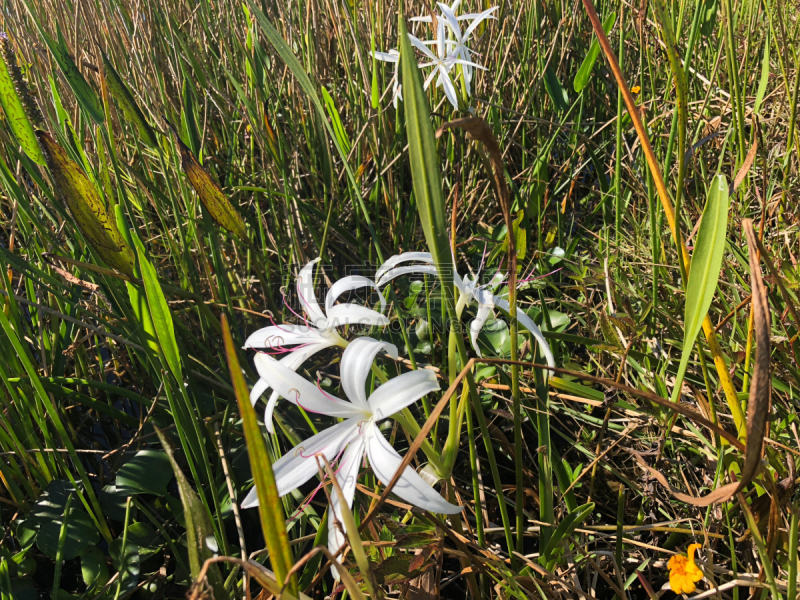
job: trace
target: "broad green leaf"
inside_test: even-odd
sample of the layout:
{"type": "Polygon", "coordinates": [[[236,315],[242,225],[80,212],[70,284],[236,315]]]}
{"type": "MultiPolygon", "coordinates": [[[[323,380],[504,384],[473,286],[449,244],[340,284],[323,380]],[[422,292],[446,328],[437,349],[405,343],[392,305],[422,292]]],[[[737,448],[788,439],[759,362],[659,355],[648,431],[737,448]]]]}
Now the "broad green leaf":
{"type": "Polygon", "coordinates": [[[222,227],[243,240],[247,240],[247,231],[244,220],[208,172],[202,167],[190,148],[185,145],[176,132],[173,132],[180,153],[182,167],[192,187],[197,193],[204,206],[213,219],[222,227]]]}
{"type": "Polygon", "coordinates": [[[154,148],[158,145],[154,132],[134,98],[131,92],[104,52],[100,49],[103,65],[103,72],[109,92],[116,101],[123,113],[125,119],[132,123],[138,131],[140,139],[148,146],[154,148]]]}
{"type": "Polygon", "coordinates": [[[0,36],[0,48],[3,58],[0,62],[0,101],[9,127],[25,153],[35,162],[41,165],[45,165],[45,159],[38,142],[33,126],[25,108],[21,94],[26,95],[31,94],[26,88],[18,89],[25,85],[18,67],[13,48],[7,36],[3,32],[0,36]]]}
{"type": "Polygon", "coordinates": [[[378,260],[383,263],[383,258],[378,237],[373,226],[366,206],[362,197],[353,172],[347,158],[347,153],[338,141],[331,125],[326,116],[325,111],[314,86],[301,64],[279,32],[269,21],[254,0],[246,0],[262,31],[269,42],[294,76],[311,101],[332,140],[341,159],[355,198],[358,202],[364,220],[374,244],[378,260]]]}
{"type": "Polygon", "coordinates": [[[719,278],[725,246],[729,203],[727,180],[724,175],[716,175],[711,185],[692,257],[686,288],[686,297],[684,323],[684,344],[672,396],[673,402],[678,400],[683,380],[694,343],[713,299],[719,278]]]}
{"type": "Polygon", "coordinates": [[[770,71],[770,48],[771,44],[770,33],[770,29],[767,28],[766,33],[760,79],[754,103],[753,113],[758,114],[760,109],[761,104],[765,95],[768,83],[770,71]]]}
{"type": "MultiPolygon", "coordinates": [[[[36,544],[40,551],[55,560],[66,507],[69,503],[70,494],[74,493],[75,487],[66,480],[55,480],[48,486],[47,490],[39,499],[26,522],[27,526],[37,530],[36,544]]],[[[91,518],[83,509],[73,506],[67,518],[65,543],[62,549],[62,560],[70,560],[80,555],[83,550],[98,543],[100,539],[97,529],[91,518]]]]}
{"type": "MultiPolygon", "coordinates": [[[[592,71],[600,52],[600,46],[596,37],[593,37],[590,47],[574,79],[573,86],[575,92],[580,93],[587,84],[589,80],[592,71]]],[[[603,22],[603,29],[607,35],[613,27],[616,20],[616,13],[612,11],[603,22]]]]}
{"type": "Polygon", "coordinates": [[[442,188],[441,165],[437,150],[427,97],[424,91],[421,75],[412,46],[408,38],[405,22],[401,13],[398,19],[400,60],[400,75],[403,87],[404,99],[403,106],[405,113],[409,152],[409,159],[413,183],[414,196],[428,248],[437,267],[445,297],[447,311],[451,318],[456,318],[453,279],[453,262],[448,235],[449,218],[446,211],[442,188]]]}
{"type": "Polygon", "coordinates": [[[135,259],[132,250],[125,242],[116,224],[116,218],[110,217],[97,190],[89,180],[80,166],[69,158],[66,153],[47,132],[38,131],[37,135],[47,158],[47,162],[55,184],[56,190],[63,200],[83,235],[102,259],[110,266],[129,276],[133,276],[135,259]]]}
{"type": "MultiPolygon", "coordinates": [[[[205,561],[213,556],[213,551],[209,548],[206,539],[215,537],[210,515],[185,476],[174,457],[172,447],[168,439],[160,429],[156,428],[156,432],[172,466],[173,472],[177,481],[183,510],[182,516],[186,527],[187,543],[190,568],[192,578],[196,580],[205,561]]],[[[230,597],[225,588],[222,576],[217,564],[211,564],[207,571],[207,583],[211,588],[214,600],[226,600],[230,597]]]]}
{"type": "Polygon", "coordinates": [[[566,111],[569,107],[569,100],[567,92],[561,83],[555,71],[552,66],[548,66],[544,74],[544,82],[545,88],[553,103],[555,108],[560,111],[566,111]]]}
{"type": "Polygon", "coordinates": [[[125,495],[131,495],[143,493],[161,496],[166,495],[167,487],[173,476],[168,457],[162,452],[149,449],[145,449],[137,453],[133,458],[123,465],[117,473],[115,485],[118,492],[125,495]]]}
{"type": "Polygon", "coordinates": [[[174,326],[171,313],[158,279],[156,270],[146,257],[144,248],[138,238],[134,238],[134,242],[137,248],[139,263],[148,307],[160,348],[170,370],[180,385],[183,385],[183,376],[179,352],[175,335],[174,326]]]}
{"type": "Polygon", "coordinates": [[[90,547],[83,551],[80,556],[81,560],[81,569],[84,582],[89,592],[100,590],[110,579],[107,567],[105,554],[97,547],[90,547]]]}
{"type": "MultiPolygon", "coordinates": [[[[253,477],[259,501],[259,513],[262,529],[267,545],[274,573],[279,584],[283,586],[294,563],[291,549],[286,531],[284,510],[277,488],[271,462],[263,435],[257,421],[255,411],[250,401],[249,391],[245,382],[227,321],[227,317],[223,313],[222,317],[223,333],[223,340],[232,382],[243,423],[243,428],[253,477]]],[[[291,595],[297,595],[297,577],[293,575],[286,586],[291,595]]]]}
{"type": "Polygon", "coordinates": [[[141,559],[139,548],[130,538],[124,540],[121,536],[109,543],[109,554],[111,555],[113,567],[117,571],[118,583],[114,584],[113,588],[115,595],[118,584],[120,594],[125,594],[135,589],[138,583],[141,569],[140,565],[141,559]],[[123,541],[126,541],[123,552],[123,541]]]}

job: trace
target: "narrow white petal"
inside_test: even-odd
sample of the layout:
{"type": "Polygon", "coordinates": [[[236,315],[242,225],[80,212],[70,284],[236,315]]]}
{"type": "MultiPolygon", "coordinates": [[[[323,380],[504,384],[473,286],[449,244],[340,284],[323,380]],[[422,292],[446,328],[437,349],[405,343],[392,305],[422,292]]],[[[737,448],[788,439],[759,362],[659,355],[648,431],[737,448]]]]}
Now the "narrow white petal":
{"type": "Polygon", "coordinates": [[[491,311],[491,307],[484,305],[479,305],[476,317],[470,324],[470,337],[473,347],[480,358],[482,355],[479,347],[477,341],[478,336],[484,325],[491,311]]]}
{"type": "MultiPolygon", "coordinates": [[[[517,319],[521,326],[529,331],[539,343],[539,345],[545,357],[548,367],[555,367],[555,361],[549,344],[542,334],[540,329],[528,315],[518,308],[517,313],[517,319]]],[[[510,308],[509,304],[506,300],[495,297],[494,302],[497,307],[506,313],[509,313],[510,308]]]]}
{"type": "Polygon", "coordinates": [[[301,443],[286,454],[273,464],[273,468],[279,495],[285,495],[303,484],[314,475],[318,473],[318,463],[315,455],[323,455],[329,461],[333,461],[347,444],[359,437],[359,423],[354,419],[349,419],[324,430],[301,443]]]}
{"type": "Polygon", "coordinates": [[[273,434],[275,433],[273,419],[273,414],[277,401],[281,396],[275,391],[273,391],[265,407],[264,418],[265,427],[269,433],[273,434]]]}
{"type": "Polygon", "coordinates": [[[266,391],[270,387],[264,379],[259,379],[254,385],[250,393],[251,404],[255,405],[260,398],[266,391]]]}
{"type": "Polygon", "coordinates": [[[374,58],[381,61],[393,63],[397,63],[399,58],[399,53],[375,51],[373,54],[374,58]]]}
{"type": "Polygon", "coordinates": [[[348,508],[352,508],[359,470],[362,462],[365,450],[364,436],[359,436],[352,441],[336,466],[336,478],[342,491],[344,498],[340,496],[331,484],[329,490],[331,501],[328,522],[328,549],[334,556],[340,547],[346,543],[346,529],[342,515],[342,508],[345,503],[348,508]]]}
{"type": "Polygon", "coordinates": [[[314,265],[320,261],[320,257],[309,262],[300,272],[297,279],[297,290],[299,299],[312,324],[319,326],[324,321],[325,317],[321,310],[317,301],[314,289],[313,274],[314,265]]]}
{"type": "Polygon", "coordinates": [[[388,318],[381,314],[369,308],[354,304],[340,304],[332,307],[328,312],[328,323],[330,327],[340,327],[346,325],[385,326],[389,324],[388,318]]]}
{"type": "Polygon", "coordinates": [[[266,354],[258,354],[254,361],[257,370],[261,378],[282,397],[293,403],[300,405],[305,411],[324,414],[329,416],[346,418],[363,416],[363,411],[350,403],[323,392],[315,385],[296,373],[290,368],[266,354]]]}
{"type": "MultiPolygon", "coordinates": [[[[323,454],[329,461],[334,459],[348,443],[358,436],[358,422],[354,420],[346,420],[317,434],[291,450],[277,461],[273,465],[277,488],[280,496],[287,494],[302,485],[318,472],[318,465],[315,454],[323,454]]],[[[241,504],[242,509],[258,506],[258,498],[254,486],[241,504]]]]}
{"type": "Polygon", "coordinates": [[[318,342],[322,339],[320,333],[317,329],[304,325],[283,324],[270,326],[257,330],[248,337],[244,344],[244,348],[281,348],[285,346],[318,342]]]}
{"type": "Polygon", "coordinates": [[[342,357],[340,369],[341,382],[345,394],[352,403],[366,410],[371,410],[367,400],[365,388],[368,375],[375,357],[381,350],[385,350],[395,359],[398,355],[398,350],[393,344],[379,341],[368,337],[361,337],[352,341],[345,350],[342,357]]]}
{"type": "MultiPolygon", "coordinates": [[[[392,488],[392,492],[405,501],[415,506],[435,513],[448,514],[458,514],[462,509],[446,501],[431,487],[410,467],[406,467],[396,485],[392,488]]],[[[369,423],[366,444],[370,464],[377,478],[385,485],[389,483],[402,463],[402,458],[389,444],[378,429],[373,423],[369,423]]]]}
{"type": "Polygon", "coordinates": [[[409,21],[414,22],[418,22],[431,23],[432,19],[430,15],[425,15],[427,16],[410,17],[409,21]]]}
{"type": "Polygon", "coordinates": [[[437,3],[445,18],[448,25],[457,39],[457,40],[461,41],[461,29],[456,16],[449,6],[441,2],[437,3]]]}
{"type": "Polygon", "coordinates": [[[444,93],[455,109],[458,109],[458,102],[456,90],[444,66],[439,66],[439,76],[438,80],[444,89],[444,93]]]}
{"type": "Polygon", "coordinates": [[[472,21],[465,31],[463,36],[462,41],[466,42],[474,31],[483,20],[490,18],[496,18],[491,13],[495,11],[499,7],[494,7],[474,16],[472,21]]]}
{"type": "Polygon", "coordinates": [[[434,53],[430,51],[424,43],[416,37],[409,33],[408,36],[411,43],[424,54],[429,58],[435,61],[437,57],[434,53]]]}
{"type": "Polygon", "coordinates": [[[436,268],[432,265],[417,265],[411,266],[397,267],[384,273],[378,281],[377,286],[382,287],[392,280],[400,276],[407,274],[426,274],[434,276],[438,275],[436,268]]]}
{"type": "Polygon", "coordinates": [[[377,291],[380,298],[381,308],[382,312],[386,307],[386,301],[374,281],[366,277],[358,275],[353,275],[342,278],[333,284],[327,294],[325,304],[327,312],[334,306],[336,301],[343,293],[364,287],[372,287],[377,291]]]}
{"type": "Polygon", "coordinates": [[[413,261],[431,264],[433,263],[432,255],[428,252],[407,252],[395,255],[394,255],[385,261],[378,269],[375,274],[375,280],[379,279],[384,273],[403,263],[413,261]]]}
{"type": "Polygon", "coordinates": [[[434,372],[428,369],[419,369],[393,378],[376,389],[369,397],[368,402],[376,422],[387,418],[420,399],[423,395],[439,390],[439,385],[434,372]]]}

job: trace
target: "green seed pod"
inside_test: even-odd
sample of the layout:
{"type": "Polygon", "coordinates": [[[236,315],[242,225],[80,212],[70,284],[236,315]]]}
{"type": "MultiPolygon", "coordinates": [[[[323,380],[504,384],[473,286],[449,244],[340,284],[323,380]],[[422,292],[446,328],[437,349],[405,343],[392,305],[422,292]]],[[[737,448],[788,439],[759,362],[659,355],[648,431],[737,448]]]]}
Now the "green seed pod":
{"type": "Polygon", "coordinates": [[[0,61],[0,102],[11,130],[15,137],[26,154],[35,162],[43,166],[46,162],[38,143],[32,121],[38,124],[43,123],[42,115],[23,78],[17,63],[12,44],[3,31],[0,35],[0,53],[3,57],[0,61]]]}
{"type": "Polygon", "coordinates": [[[47,159],[47,163],[54,180],[56,189],[66,205],[84,237],[107,264],[129,276],[134,277],[135,256],[118,229],[116,219],[108,214],[102,200],[97,191],[78,165],[68,157],[66,153],[47,132],[37,130],[36,134],[41,144],[47,159]]]}
{"type": "Polygon", "coordinates": [[[154,130],[147,121],[142,111],[136,102],[131,92],[104,52],[100,48],[103,64],[103,72],[108,90],[123,112],[125,119],[134,125],[137,129],[141,140],[148,146],[152,148],[158,147],[154,130]]]}

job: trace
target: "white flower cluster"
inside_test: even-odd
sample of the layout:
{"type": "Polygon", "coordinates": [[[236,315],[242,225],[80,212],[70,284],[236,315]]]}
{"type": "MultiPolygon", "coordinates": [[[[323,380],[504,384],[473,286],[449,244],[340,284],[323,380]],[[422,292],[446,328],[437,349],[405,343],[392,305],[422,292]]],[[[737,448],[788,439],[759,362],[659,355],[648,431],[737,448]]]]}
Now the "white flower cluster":
{"type": "MultiPolygon", "coordinates": [[[[400,275],[439,274],[429,253],[410,252],[389,258],[377,271],[375,281],[359,275],[346,277],[334,283],[326,295],[324,310],[317,301],[313,283],[313,269],[319,259],[310,262],[300,271],[297,281],[297,293],[304,314],[298,316],[305,324],[274,324],[254,332],[245,342],[245,347],[259,350],[254,362],[260,378],[250,393],[253,404],[269,389],[273,390],[265,411],[265,426],[273,433],[272,414],[277,400],[281,397],[309,412],[344,419],[297,445],[273,465],[279,495],[285,495],[302,485],[319,472],[319,457],[335,464],[335,475],[345,497],[332,493],[327,545],[334,555],[345,542],[342,506],[352,507],[360,467],[366,455],[377,479],[387,486],[404,460],[385,439],[376,424],[409,406],[424,396],[440,389],[434,371],[427,369],[414,370],[385,381],[368,396],[366,390],[373,362],[381,351],[396,360],[399,351],[393,344],[362,336],[348,342],[337,332],[337,327],[351,325],[386,326],[390,321],[380,312],[357,304],[337,302],[343,293],[362,288],[372,288],[378,292],[382,311],[387,304],[379,289],[400,275]],[[296,372],[303,362],[315,353],[330,347],[345,348],[340,363],[340,379],[347,401],[331,395],[296,372]]],[[[490,292],[503,282],[504,276],[497,273],[487,286],[478,286],[476,276],[472,279],[454,274],[454,283],[459,293],[458,313],[471,302],[478,305],[477,316],[470,325],[472,344],[478,354],[477,337],[494,308],[508,313],[509,303],[490,292]]],[[[406,466],[392,492],[412,505],[435,513],[456,514],[462,509],[446,501],[411,468],[406,466]]],[[[540,330],[521,310],[516,317],[536,338],[550,366],[554,366],[552,353],[540,330]]],[[[243,509],[258,506],[258,498],[254,487],[241,504],[243,509]]]]}
{"type": "MultiPolygon", "coordinates": [[[[454,0],[450,6],[442,2],[437,2],[440,12],[437,16],[436,39],[423,41],[409,33],[409,40],[424,56],[429,61],[419,65],[421,69],[434,67],[425,80],[423,88],[427,89],[435,77],[437,87],[441,87],[454,108],[458,109],[458,99],[456,89],[450,74],[457,65],[461,66],[460,73],[463,78],[464,90],[468,98],[471,94],[471,84],[475,68],[485,70],[484,67],[473,62],[471,52],[466,45],[476,28],[486,19],[495,18],[492,13],[499,7],[492,7],[480,13],[470,13],[456,16],[461,0],[454,0]],[[467,28],[462,30],[461,25],[463,21],[467,28]],[[434,46],[434,52],[428,46],[434,46]]],[[[392,82],[393,96],[393,103],[396,109],[398,100],[402,100],[402,90],[398,79],[399,53],[395,48],[387,52],[375,52],[374,57],[378,60],[395,64],[392,82]]],[[[434,23],[431,15],[411,18],[413,22],[434,23]]]]}

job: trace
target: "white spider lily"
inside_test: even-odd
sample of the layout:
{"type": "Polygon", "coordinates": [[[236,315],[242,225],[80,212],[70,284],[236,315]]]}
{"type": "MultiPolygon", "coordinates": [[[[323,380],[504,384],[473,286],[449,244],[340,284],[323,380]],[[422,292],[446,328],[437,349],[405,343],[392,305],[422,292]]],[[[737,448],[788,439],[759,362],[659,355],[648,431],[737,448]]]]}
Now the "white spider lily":
{"type": "Polygon", "coordinates": [[[388,52],[374,52],[373,55],[375,59],[385,62],[394,63],[394,74],[392,80],[392,90],[393,94],[392,98],[393,104],[396,110],[398,104],[398,100],[402,100],[402,87],[399,81],[398,73],[399,67],[399,53],[397,49],[393,49],[388,52]]]}
{"type": "MultiPolygon", "coordinates": [[[[315,296],[313,281],[313,269],[319,258],[308,263],[300,272],[297,279],[297,293],[305,314],[305,324],[288,324],[274,325],[260,329],[249,336],[245,342],[244,348],[262,349],[274,353],[289,353],[279,362],[294,371],[308,358],[319,351],[332,346],[346,347],[349,343],[339,335],[335,328],[346,325],[359,325],[382,326],[388,325],[388,318],[376,311],[357,304],[334,304],[343,293],[364,287],[374,287],[380,295],[381,310],[385,309],[386,302],[373,281],[365,277],[356,275],[345,277],[333,284],[325,297],[325,311],[320,307],[315,296]]],[[[270,386],[263,372],[264,365],[272,358],[265,353],[258,353],[254,362],[260,378],[251,391],[251,403],[255,403],[270,386]]],[[[267,430],[274,434],[272,414],[280,394],[274,390],[267,403],[264,419],[267,430]]]]}
{"type": "MultiPolygon", "coordinates": [[[[459,293],[456,309],[458,314],[470,303],[476,302],[478,306],[476,317],[470,324],[470,335],[472,346],[480,358],[482,355],[477,343],[477,339],[489,316],[497,307],[507,315],[511,312],[508,301],[494,294],[491,290],[496,288],[505,278],[503,274],[497,273],[487,285],[478,285],[478,275],[471,279],[469,275],[463,278],[453,269],[453,281],[459,293]]],[[[396,277],[406,274],[437,274],[437,269],[429,252],[410,252],[391,257],[376,272],[376,285],[380,288],[396,277]],[[408,262],[417,262],[422,264],[399,266],[408,262]]],[[[555,361],[549,345],[536,324],[526,313],[518,309],[516,316],[520,325],[531,333],[540,345],[549,367],[555,367],[555,361]]]]}
{"type": "Polygon", "coordinates": [[[489,18],[496,18],[491,14],[499,7],[492,7],[478,14],[463,15],[458,18],[455,14],[455,9],[460,3],[456,0],[452,8],[440,1],[438,5],[455,39],[446,41],[452,46],[451,55],[455,58],[466,61],[463,65],[463,75],[467,97],[471,94],[471,82],[473,74],[473,65],[470,51],[465,44],[480,23],[489,18]],[[463,33],[458,20],[470,19],[472,21],[463,33]]]}
{"type": "Polygon", "coordinates": [[[453,106],[458,110],[458,100],[455,87],[450,76],[450,70],[457,64],[483,69],[485,68],[475,63],[457,57],[447,52],[447,41],[445,35],[445,20],[438,19],[436,40],[428,43],[436,46],[436,53],[431,51],[425,43],[409,33],[409,38],[412,44],[422,52],[431,61],[420,65],[420,69],[433,66],[433,70],[424,82],[424,89],[428,88],[434,77],[436,77],[437,85],[442,87],[446,96],[453,106]]]}
{"type": "MultiPolygon", "coordinates": [[[[366,454],[375,475],[382,484],[389,485],[403,459],[386,440],[378,428],[377,423],[400,411],[425,395],[439,389],[435,374],[429,370],[416,370],[396,377],[381,385],[367,398],[366,383],[374,358],[382,349],[395,359],[398,349],[392,344],[363,337],[352,341],[343,353],[340,370],[342,388],[350,402],[331,396],[278,361],[266,355],[261,374],[281,396],[292,399],[307,411],[345,419],[341,422],[313,436],[290,451],[273,464],[278,493],[282,496],[301,486],[319,471],[317,456],[323,456],[330,462],[336,462],[336,476],[348,507],[352,507],[360,467],[366,454]]],[[[392,491],[403,500],[415,506],[435,513],[452,514],[460,512],[461,508],[446,501],[410,467],[406,467],[392,491]]],[[[328,548],[334,555],[346,540],[337,523],[344,529],[340,496],[334,492],[331,496],[331,513],[328,520],[328,548]]],[[[258,506],[257,492],[253,487],[242,503],[242,509],[258,506]]]]}

